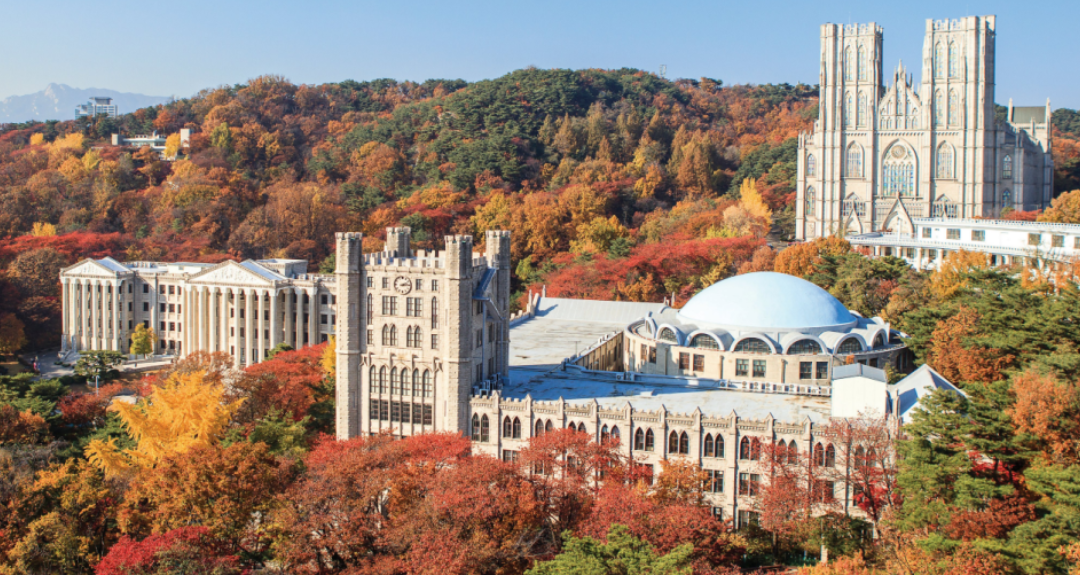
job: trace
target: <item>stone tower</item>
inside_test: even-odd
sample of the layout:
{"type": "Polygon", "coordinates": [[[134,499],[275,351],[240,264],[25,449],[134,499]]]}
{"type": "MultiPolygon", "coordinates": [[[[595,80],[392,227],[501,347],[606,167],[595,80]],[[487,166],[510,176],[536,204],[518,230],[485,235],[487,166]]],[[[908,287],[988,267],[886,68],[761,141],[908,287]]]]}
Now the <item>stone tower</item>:
{"type": "MultiPolygon", "coordinates": [[[[505,318],[509,311],[511,260],[510,231],[486,231],[485,242],[485,253],[489,268],[495,270],[496,276],[492,289],[496,311],[505,318]]],[[[495,354],[497,366],[496,371],[501,377],[505,378],[509,376],[508,366],[509,350],[509,322],[498,322],[499,330],[497,336],[495,354]]]]}
{"type": "Polygon", "coordinates": [[[457,235],[445,237],[445,269],[447,284],[447,320],[451,328],[446,339],[444,388],[440,394],[446,400],[445,421],[447,429],[468,430],[468,409],[473,383],[477,380],[474,368],[474,324],[475,308],[473,304],[473,264],[472,259],[473,245],[472,236],[457,235]]]}
{"type": "Polygon", "coordinates": [[[360,364],[365,348],[365,342],[361,335],[362,329],[362,318],[366,316],[364,296],[363,235],[358,233],[337,233],[336,238],[336,285],[337,309],[339,316],[336,334],[336,430],[338,439],[346,439],[361,434],[360,420],[362,404],[360,364]]]}

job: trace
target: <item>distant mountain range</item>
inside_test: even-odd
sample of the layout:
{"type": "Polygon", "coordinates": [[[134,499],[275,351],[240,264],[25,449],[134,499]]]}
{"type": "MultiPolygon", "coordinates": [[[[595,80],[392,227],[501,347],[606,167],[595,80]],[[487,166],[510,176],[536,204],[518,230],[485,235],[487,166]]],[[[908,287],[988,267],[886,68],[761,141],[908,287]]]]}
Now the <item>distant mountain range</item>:
{"type": "Polygon", "coordinates": [[[0,123],[11,122],[23,122],[31,120],[73,120],[76,106],[87,102],[90,97],[111,97],[119,108],[120,113],[128,113],[140,108],[161,104],[169,101],[168,97],[119,92],[114,90],[92,88],[88,89],[80,89],[61,84],[51,83],[43,90],[32,94],[9,97],[0,101],[0,123]]]}

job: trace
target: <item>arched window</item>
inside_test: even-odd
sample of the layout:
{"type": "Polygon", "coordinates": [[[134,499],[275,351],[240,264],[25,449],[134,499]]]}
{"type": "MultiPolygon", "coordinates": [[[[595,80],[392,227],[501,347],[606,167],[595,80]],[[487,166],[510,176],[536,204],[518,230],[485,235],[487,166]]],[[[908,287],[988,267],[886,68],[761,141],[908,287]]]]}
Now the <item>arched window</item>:
{"type": "Polygon", "coordinates": [[[369,388],[373,393],[377,392],[377,371],[374,365],[369,368],[369,388]]]}
{"type": "Polygon", "coordinates": [[[433,397],[433,386],[431,374],[430,370],[425,370],[423,374],[423,397],[433,397]]]}
{"type": "Polygon", "coordinates": [[[816,189],[812,186],[807,186],[805,193],[805,215],[810,216],[814,215],[814,208],[816,200],[816,189]]]}
{"type": "Polygon", "coordinates": [[[535,424],[534,436],[538,436],[543,435],[544,431],[544,426],[542,420],[537,420],[535,424]]]}
{"type": "Polygon", "coordinates": [[[367,297],[367,315],[366,313],[367,321],[367,325],[372,325],[373,321],[374,314],[373,295],[369,293],[367,297]]]}
{"type": "Polygon", "coordinates": [[[853,96],[850,93],[846,96],[843,114],[845,127],[849,128],[854,127],[854,116],[855,114],[853,96]]]}
{"type": "Polygon", "coordinates": [[[862,351],[862,346],[856,338],[852,337],[844,340],[840,345],[837,351],[838,354],[847,354],[856,353],[862,351]]]}
{"type": "Polygon", "coordinates": [[[702,349],[707,349],[718,350],[719,346],[716,340],[712,336],[701,334],[697,334],[691,341],[690,347],[702,349]]]}
{"type": "Polygon", "coordinates": [[[396,326],[391,325],[390,330],[390,341],[389,346],[397,346],[397,331],[396,326]]]}
{"type": "Polygon", "coordinates": [[[744,437],[740,440],[739,451],[739,458],[742,460],[748,460],[751,458],[751,454],[750,443],[749,438],[744,437]]]}
{"type": "Polygon", "coordinates": [[[951,126],[955,126],[959,125],[959,112],[960,114],[958,95],[955,90],[951,90],[949,94],[948,115],[948,124],[951,126]]]}
{"type": "Polygon", "coordinates": [[[915,195],[915,180],[914,157],[905,146],[898,143],[890,147],[886,152],[882,164],[884,196],[892,196],[910,197],[915,195]]]}
{"type": "Polygon", "coordinates": [[[608,426],[604,425],[601,429],[601,444],[607,444],[610,439],[610,432],[608,426]]]}
{"type": "Polygon", "coordinates": [[[1005,207],[1012,208],[1012,201],[1011,194],[1010,190],[1005,190],[1002,195],[1002,207],[1005,208],[1005,207]]]}
{"type": "Polygon", "coordinates": [[[1013,173],[1012,160],[1010,155],[1005,155],[1002,161],[1002,179],[1012,179],[1013,173]]]}
{"type": "Polygon", "coordinates": [[[713,438],[711,434],[707,434],[703,442],[703,457],[714,457],[714,442],[713,438]]]}
{"type": "Polygon", "coordinates": [[[640,427],[635,431],[634,438],[634,449],[642,452],[645,448],[645,436],[644,432],[640,427]]]}
{"type": "Polygon", "coordinates": [[[855,451],[854,456],[854,460],[856,468],[865,467],[866,464],[865,459],[865,451],[862,446],[858,446],[855,451]]]}
{"type": "Polygon", "coordinates": [[[869,448],[866,455],[865,465],[869,467],[870,466],[876,466],[877,462],[877,457],[876,452],[874,448],[869,448]]]}
{"type": "Polygon", "coordinates": [[[955,42],[950,42],[948,50],[948,74],[950,78],[959,78],[959,56],[957,47],[955,42]]]}
{"type": "Polygon", "coordinates": [[[394,395],[400,395],[400,387],[398,379],[397,368],[392,368],[390,375],[390,393],[394,395]]]}
{"type": "Polygon", "coordinates": [[[673,343],[677,343],[677,337],[675,333],[671,328],[666,327],[660,330],[658,338],[659,340],[673,343]]]}
{"type": "Polygon", "coordinates": [[[520,439],[522,434],[522,426],[521,422],[519,418],[515,417],[512,423],[512,439],[520,439]]]}
{"type": "Polygon", "coordinates": [[[489,420],[487,415],[482,415],[480,422],[480,442],[485,442],[485,443],[489,441],[489,420]]]}
{"type": "Polygon", "coordinates": [[[382,366],[379,371],[379,393],[386,393],[387,389],[387,370],[385,366],[382,366]]]}
{"type": "Polygon", "coordinates": [[[382,329],[382,345],[386,346],[390,345],[390,325],[384,325],[382,329]]]}
{"type": "Polygon", "coordinates": [[[851,53],[851,48],[847,47],[844,51],[843,57],[844,79],[847,80],[854,80],[854,62],[852,62],[851,53]]]}
{"type": "Polygon", "coordinates": [[[505,438],[509,438],[512,436],[513,428],[513,424],[511,418],[508,416],[504,417],[503,426],[502,436],[505,438]]]}
{"type": "Polygon", "coordinates": [[[934,123],[935,127],[940,127],[945,125],[946,111],[945,98],[941,91],[937,91],[934,102],[934,123]]]}
{"type": "Polygon", "coordinates": [[[847,177],[862,177],[862,149],[860,145],[854,142],[846,148],[845,158],[844,175],[847,177]]]}
{"type": "Polygon", "coordinates": [[[550,432],[553,430],[553,425],[551,421],[552,420],[547,420],[545,424],[545,433],[550,432]]]}
{"type": "Polygon", "coordinates": [[[816,341],[808,339],[804,339],[796,342],[789,347],[788,352],[789,355],[813,355],[821,353],[821,347],[816,341]]]}
{"type": "Polygon", "coordinates": [[[751,460],[759,460],[761,456],[762,449],[761,448],[761,443],[759,439],[755,437],[751,439],[750,444],[750,456],[751,460]]]}
{"type": "Polygon", "coordinates": [[[940,42],[935,46],[934,59],[934,74],[936,78],[943,78],[945,74],[945,51],[940,42]]]}
{"type": "Polygon", "coordinates": [[[407,329],[406,347],[413,347],[413,329],[410,325],[407,329]]]}
{"type": "Polygon", "coordinates": [[[688,455],[690,451],[690,440],[688,435],[685,431],[680,434],[679,450],[679,454],[688,455]]]}
{"type": "Polygon", "coordinates": [[[587,427],[586,426],[584,422],[579,422],[577,426],[577,430],[582,433],[588,433],[587,427]]]}
{"type": "Polygon", "coordinates": [[[860,92],[858,98],[858,102],[857,115],[858,113],[857,123],[859,127],[864,127],[868,125],[869,111],[867,103],[867,98],[865,92],[860,92]]]}
{"type": "Polygon", "coordinates": [[[836,464],[836,451],[833,445],[829,444],[825,452],[825,466],[830,467],[834,467],[836,464]]]}
{"type": "Polygon", "coordinates": [[[613,426],[611,432],[611,440],[616,444],[620,443],[621,435],[618,426],[613,426]]]}
{"type": "Polygon", "coordinates": [[[413,396],[420,396],[422,393],[422,389],[420,385],[420,371],[421,370],[417,369],[412,371],[412,384],[409,390],[408,395],[413,396]]]}
{"type": "Polygon", "coordinates": [[[645,451],[651,452],[654,451],[655,445],[654,435],[652,429],[647,429],[645,436],[645,451]]]}
{"type": "Polygon", "coordinates": [[[807,157],[807,164],[806,175],[809,177],[816,177],[816,160],[814,154],[809,154],[807,157]]]}
{"type": "Polygon", "coordinates": [[[438,328],[438,302],[436,297],[432,297],[431,302],[431,328],[434,329],[438,328]]]}
{"type": "Polygon", "coordinates": [[[667,450],[669,454],[677,454],[679,451],[679,437],[677,432],[671,431],[669,435],[668,441],[668,445],[667,450]]]}
{"type": "Polygon", "coordinates": [[[767,354],[772,352],[771,347],[764,341],[758,338],[751,337],[742,340],[736,345],[734,351],[739,352],[748,353],[767,354]]]}
{"type": "Polygon", "coordinates": [[[948,179],[954,178],[954,151],[952,146],[948,142],[943,142],[938,148],[936,158],[936,174],[937,178],[948,179]]]}
{"type": "Polygon", "coordinates": [[[824,466],[824,446],[820,443],[815,444],[813,448],[813,459],[814,463],[818,466],[824,466]]]}
{"type": "Polygon", "coordinates": [[[480,441],[480,420],[478,414],[473,414],[471,422],[471,439],[474,441],[480,441]]]}
{"type": "Polygon", "coordinates": [[[858,49],[858,81],[865,81],[867,78],[867,73],[868,63],[866,59],[866,49],[861,45],[858,49]]]}
{"type": "Polygon", "coordinates": [[[718,434],[715,440],[715,457],[720,458],[725,458],[725,442],[722,435],[718,434]]]}
{"type": "Polygon", "coordinates": [[[787,453],[787,458],[788,464],[794,465],[798,463],[798,448],[795,440],[791,440],[788,444],[787,453]]]}
{"type": "Polygon", "coordinates": [[[884,346],[884,338],[882,333],[877,333],[874,338],[871,347],[875,349],[884,346]]]}

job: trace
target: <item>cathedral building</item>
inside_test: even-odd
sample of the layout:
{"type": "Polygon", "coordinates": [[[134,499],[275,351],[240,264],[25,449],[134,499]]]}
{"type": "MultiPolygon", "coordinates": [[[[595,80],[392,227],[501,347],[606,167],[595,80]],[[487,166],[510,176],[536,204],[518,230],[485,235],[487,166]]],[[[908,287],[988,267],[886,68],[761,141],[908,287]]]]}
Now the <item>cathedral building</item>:
{"type": "Polygon", "coordinates": [[[796,218],[796,238],[802,240],[829,235],[886,231],[912,233],[911,218],[995,218],[1005,209],[1032,210],[1050,206],[1053,186],[1050,106],[1015,107],[1010,103],[1001,120],[995,110],[995,16],[971,16],[956,20],[927,21],[921,66],[921,84],[916,84],[911,73],[900,63],[886,84],[883,66],[883,29],[874,23],[848,25],[826,24],[821,27],[821,51],[819,113],[811,131],[799,135],[796,218]]]}

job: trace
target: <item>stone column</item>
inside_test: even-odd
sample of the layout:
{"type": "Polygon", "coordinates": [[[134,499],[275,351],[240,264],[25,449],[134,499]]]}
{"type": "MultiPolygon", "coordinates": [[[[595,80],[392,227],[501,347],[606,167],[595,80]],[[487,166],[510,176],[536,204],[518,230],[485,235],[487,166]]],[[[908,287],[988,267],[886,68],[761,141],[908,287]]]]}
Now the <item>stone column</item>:
{"type": "Polygon", "coordinates": [[[100,349],[98,340],[99,334],[99,329],[98,325],[99,315],[97,308],[100,300],[100,296],[98,292],[99,285],[97,281],[92,281],[90,287],[90,307],[88,316],[90,321],[90,344],[88,349],[93,350],[100,349]]]}
{"type": "Polygon", "coordinates": [[[241,357],[247,355],[243,353],[243,339],[241,335],[243,329],[244,323],[242,316],[242,308],[241,297],[243,290],[234,288],[232,291],[233,299],[233,346],[235,353],[236,366],[241,368],[241,357]]]}
{"type": "Polygon", "coordinates": [[[269,324],[270,334],[269,347],[272,348],[282,341],[282,332],[279,303],[281,295],[276,289],[271,290],[270,311],[270,320],[269,324]]]}
{"type": "Polygon", "coordinates": [[[309,336],[308,345],[316,345],[320,343],[318,332],[319,327],[318,318],[320,307],[318,301],[318,288],[314,287],[310,289],[309,306],[309,319],[308,324],[309,336]]]}
{"type": "Polygon", "coordinates": [[[294,313],[294,308],[292,300],[295,292],[293,288],[289,287],[282,290],[282,294],[284,299],[284,328],[283,341],[295,348],[295,338],[293,334],[295,324],[293,315],[294,313]]]}
{"type": "Polygon", "coordinates": [[[61,278],[62,290],[61,294],[62,324],[62,353],[68,351],[69,347],[68,341],[70,330],[70,325],[69,314],[71,311],[69,299],[69,281],[65,278],[61,278]]]}
{"type": "Polygon", "coordinates": [[[253,340],[255,344],[255,355],[253,359],[253,363],[258,363],[264,360],[265,334],[265,311],[266,305],[264,297],[265,293],[261,290],[255,290],[255,311],[254,326],[255,332],[253,340]]]}
{"type": "Polygon", "coordinates": [[[128,352],[126,351],[122,337],[122,311],[121,309],[123,304],[121,296],[123,281],[118,279],[113,285],[113,310],[111,320],[111,326],[115,350],[124,353],[128,352]]]}
{"type": "Polygon", "coordinates": [[[246,361],[246,365],[252,365],[255,363],[254,354],[254,342],[253,331],[255,328],[254,316],[256,291],[253,289],[245,290],[245,320],[244,345],[246,361]]]}
{"type": "Polygon", "coordinates": [[[74,336],[75,340],[75,350],[85,349],[86,343],[84,337],[86,332],[85,319],[85,288],[83,280],[76,280],[72,283],[74,292],[73,297],[75,312],[74,318],[75,324],[74,336]]]}

